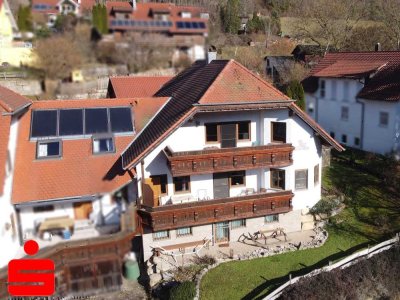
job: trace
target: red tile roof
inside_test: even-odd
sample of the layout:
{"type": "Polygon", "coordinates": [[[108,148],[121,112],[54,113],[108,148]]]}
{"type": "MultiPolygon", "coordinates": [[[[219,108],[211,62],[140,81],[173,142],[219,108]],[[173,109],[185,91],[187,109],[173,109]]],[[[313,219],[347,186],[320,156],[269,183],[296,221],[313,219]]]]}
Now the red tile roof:
{"type": "Polygon", "coordinates": [[[202,8],[193,6],[179,6],[172,3],[137,3],[134,11],[130,2],[112,1],[108,1],[106,4],[109,15],[110,28],[117,30],[127,30],[150,31],[176,33],[195,34],[204,34],[208,32],[208,19],[200,18],[200,14],[206,11],[202,8]],[[124,13],[130,12],[129,19],[122,20],[124,21],[132,20],[139,21],[165,21],[163,20],[156,20],[153,16],[153,12],[164,13],[169,13],[168,21],[171,22],[170,26],[154,25],[148,26],[137,25],[133,27],[125,24],[114,24],[113,20],[117,20],[114,15],[114,13],[119,10],[124,13]],[[188,22],[203,22],[205,26],[202,28],[191,29],[187,28],[178,28],[176,24],[177,21],[188,22]],[[191,12],[191,18],[182,18],[181,13],[183,12],[191,12]]]}
{"type": "Polygon", "coordinates": [[[31,113],[33,109],[79,108],[96,107],[132,106],[132,112],[135,122],[136,130],[140,130],[149,119],[152,113],[157,111],[168,98],[160,98],[151,103],[152,99],[140,98],[138,99],[106,99],[84,100],[59,100],[37,101],[33,103],[29,111],[23,115],[20,121],[18,134],[12,200],[16,204],[25,202],[87,196],[112,192],[131,181],[131,175],[121,169],[120,154],[132,140],[134,134],[115,136],[116,152],[112,154],[98,155],[92,155],[92,138],[63,140],[62,145],[62,157],[58,159],[36,159],[36,142],[29,140],[31,119],[31,113]]]}
{"type": "Polygon", "coordinates": [[[110,77],[108,89],[108,93],[109,97],[113,98],[140,97],[151,97],[167,82],[174,77],[171,76],[159,76],[155,77],[145,76],[118,76],[116,77],[110,77]]]}
{"type": "Polygon", "coordinates": [[[7,88],[0,86],[0,107],[2,107],[6,112],[10,113],[14,113],[28,106],[32,103],[32,101],[25,97],[7,88]]]}
{"type": "MultiPolygon", "coordinates": [[[[171,98],[146,127],[132,142],[122,154],[122,162],[125,169],[135,165],[170,134],[188,119],[201,110],[201,106],[222,106],[220,107],[256,104],[272,104],[285,103],[288,108],[292,102],[289,98],[258,77],[235,61],[215,60],[208,64],[197,62],[164,85],[154,96],[171,96],[171,98]]],[[[307,123],[318,132],[326,141],[339,150],[343,149],[312,120],[307,117],[307,123]]]]}
{"type": "Polygon", "coordinates": [[[5,178],[5,174],[7,166],[8,149],[9,133],[10,132],[11,116],[9,115],[4,115],[2,114],[6,111],[0,107],[0,160],[0,197],[3,193],[4,184],[5,178]]]}
{"type": "Polygon", "coordinates": [[[302,82],[306,92],[312,93],[316,91],[318,87],[318,77],[360,77],[369,76],[368,80],[363,88],[356,97],[360,98],[373,100],[396,101],[400,101],[400,51],[381,51],[377,52],[349,52],[327,53],[323,59],[312,69],[308,77],[302,82]]]}

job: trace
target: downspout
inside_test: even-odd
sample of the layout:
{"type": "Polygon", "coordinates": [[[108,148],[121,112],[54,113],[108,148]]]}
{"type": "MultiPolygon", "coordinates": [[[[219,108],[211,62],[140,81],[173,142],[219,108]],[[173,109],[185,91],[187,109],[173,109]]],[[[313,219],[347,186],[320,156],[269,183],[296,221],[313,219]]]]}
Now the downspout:
{"type": "Polygon", "coordinates": [[[139,205],[138,204],[139,209],[140,207],[144,202],[144,183],[145,185],[144,180],[144,160],[141,160],[140,164],[141,166],[141,202],[139,197],[139,201],[142,203],[138,203],[139,205]]]}
{"type": "Polygon", "coordinates": [[[364,130],[365,112],[365,103],[357,98],[356,97],[356,102],[360,104],[362,109],[361,114],[361,120],[360,137],[360,149],[364,149],[364,130]]]}
{"type": "Polygon", "coordinates": [[[22,230],[20,214],[20,209],[14,206],[15,208],[17,224],[18,235],[19,241],[20,246],[23,246],[24,242],[23,234],[22,230]]]}

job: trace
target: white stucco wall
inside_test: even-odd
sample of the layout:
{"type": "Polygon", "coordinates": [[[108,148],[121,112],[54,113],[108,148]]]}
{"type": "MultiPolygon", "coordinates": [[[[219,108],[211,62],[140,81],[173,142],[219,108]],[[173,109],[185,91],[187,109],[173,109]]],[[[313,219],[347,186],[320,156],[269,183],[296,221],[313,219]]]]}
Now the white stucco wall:
{"type": "Polygon", "coordinates": [[[308,114],[314,119],[329,133],[333,132],[337,141],[344,143],[342,139],[343,134],[347,135],[347,141],[346,145],[357,148],[361,146],[355,144],[355,138],[361,139],[361,127],[362,105],[356,101],[356,96],[363,86],[358,80],[329,78],[321,78],[320,81],[325,80],[325,97],[321,97],[321,91],[320,87],[313,95],[306,93],[306,106],[308,114]],[[348,120],[342,119],[342,107],[348,107],[348,120]],[[310,107],[313,107],[313,112],[310,111],[310,107]],[[347,93],[346,90],[346,84],[347,86],[347,93]]]}
{"type": "Polygon", "coordinates": [[[18,127],[18,121],[16,117],[13,117],[11,121],[9,140],[8,145],[9,165],[0,166],[1,167],[6,169],[6,176],[4,184],[3,194],[0,198],[0,244],[2,245],[2,249],[0,253],[0,268],[8,264],[9,260],[13,259],[19,247],[18,228],[16,217],[13,205],[11,204],[12,184],[15,156],[18,127]],[[11,218],[13,218],[15,226],[15,234],[12,233],[12,228],[6,229],[12,223],[11,218]]]}
{"type": "Polygon", "coordinates": [[[400,102],[376,101],[366,100],[362,100],[365,104],[364,136],[363,143],[363,149],[367,151],[374,152],[381,154],[387,154],[393,151],[400,153],[400,102]],[[389,121],[388,126],[384,127],[379,124],[380,112],[387,112],[389,116],[389,121]]]}

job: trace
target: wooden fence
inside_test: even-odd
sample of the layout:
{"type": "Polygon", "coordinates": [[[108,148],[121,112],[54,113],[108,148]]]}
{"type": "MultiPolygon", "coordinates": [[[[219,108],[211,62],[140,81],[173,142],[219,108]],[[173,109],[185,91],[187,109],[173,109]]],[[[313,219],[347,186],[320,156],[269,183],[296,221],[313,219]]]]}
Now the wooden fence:
{"type": "Polygon", "coordinates": [[[357,252],[335,263],[319,269],[314,270],[309,273],[305,275],[292,278],[289,273],[289,280],[278,288],[266,296],[263,300],[273,300],[279,298],[282,294],[285,289],[291,285],[296,283],[302,278],[312,277],[317,275],[323,272],[330,271],[334,269],[339,268],[343,269],[353,264],[362,258],[369,258],[381,252],[389,249],[393,246],[400,241],[400,235],[398,232],[395,238],[385,241],[377,245],[357,252]]]}

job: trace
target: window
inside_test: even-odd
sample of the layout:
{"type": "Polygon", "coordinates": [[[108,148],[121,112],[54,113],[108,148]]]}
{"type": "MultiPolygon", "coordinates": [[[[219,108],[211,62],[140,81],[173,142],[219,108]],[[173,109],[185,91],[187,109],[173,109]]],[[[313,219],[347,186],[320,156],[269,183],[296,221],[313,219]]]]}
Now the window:
{"type": "Polygon", "coordinates": [[[359,146],[360,144],[360,138],[356,137],[354,139],[354,145],[359,146]]]}
{"type": "Polygon", "coordinates": [[[79,135],[83,135],[83,111],[80,109],[70,109],[68,110],[60,110],[59,121],[59,135],[62,136],[79,135]]]}
{"type": "Polygon", "coordinates": [[[349,82],[345,81],[343,83],[343,101],[346,102],[350,99],[348,99],[349,97],[349,82]]]}
{"type": "Polygon", "coordinates": [[[239,171],[235,172],[231,172],[230,175],[230,185],[232,186],[236,186],[245,185],[245,171],[239,171]]]}
{"type": "Polygon", "coordinates": [[[308,170],[304,169],[306,170],[296,170],[295,173],[295,189],[298,190],[303,189],[307,189],[308,187],[307,181],[308,175],[308,170]]]}
{"type": "Polygon", "coordinates": [[[192,228],[190,227],[183,227],[185,228],[180,228],[176,229],[176,233],[177,237],[185,236],[193,234],[192,233],[192,228]]]}
{"type": "Polygon", "coordinates": [[[272,132],[272,142],[279,142],[286,143],[286,123],[282,122],[271,122],[272,132]]]}
{"type": "Polygon", "coordinates": [[[277,214],[272,214],[274,215],[269,215],[265,216],[264,221],[266,223],[280,222],[279,221],[279,215],[277,214]]]}
{"type": "Polygon", "coordinates": [[[153,240],[157,240],[168,239],[169,237],[169,230],[164,230],[166,231],[162,231],[154,232],[153,235],[153,240]]]}
{"type": "Polygon", "coordinates": [[[320,80],[320,96],[321,98],[325,98],[325,87],[326,83],[325,85],[325,80],[320,80]]]}
{"type": "Polygon", "coordinates": [[[271,188],[281,189],[284,190],[285,188],[285,170],[273,169],[271,169],[271,180],[270,184],[271,188]]]}
{"type": "Polygon", "coordinates": [[[183,176],[181,177],[175,177],[173,178],[174,188],[175,192],[190,192],[190,176],[183,176]]]}
{"type": "Polygon", "coordinates": [[[342,137],[341,141],[342,139],[342,143],[345,143],[346,145],[347,141],[347,135],[345,134],[343,134],[342,137]]]}
{"type": "Polygon", "coordinates": [[[382,127],[387,127],[389,122],[389,113],[387,112],[380,112],[379,119],[379,125],[382,127]]]}
{"type": "Polygon", "coordinates": [[[57,136],[57,110],[45,110],[41,111],[32,111],[32,120],[31,137],[50,137],[57,136]]]}
{"type": "Polygon", "coordinates": [[[45,206],[41,206],[33,207],[33,211],[34,213],[49,212],[54,211],[54,206],[52,205],[43,205],[45,206]]]}
{"type": "Polygon", "coordinates": [[[161,194],[167,194],[167,184],[168,186],[167,175],[165,174],[163,175],[157,175],[151,176],[153,186],[154,185],[158,185],[160,186],[160,190],[161,194]]]}
{"type": "Polygon", "coordinates": [[[237,220],[231,221],[231,229],[241,228],[242,227],[246,227],[246,219],[241,219],[237,220]]]}
{"type": "Polygon", "coordinates": [[[341,109],[341,119],[347,121],[349,117],[349,108],[345,106],[342,106],[341,109]]]}
{"type": "Polygon", "coordinates": [[[218,142],[218,125],[216,124],[205,124],[206,130],[206,142],[218,142]]]}
{"type": "Polygon", "coordinates": [[[337,82],[335,80],[331,80],[331,98],[334,102],[336,100],[337,96],[337,82]]]}
{"type": "Polygon", "coordinates": [[[238,125],[238,140],[250,140],[250,122],[248,121],[244,122],[239,122],[238,125]]]}
{"type": "Polygon", "coordinates": [[[314,185],[317,185],[319,182],[319,164],[318,164],[314,166],[314,185]]]}
{"type": "Polygon", "coordinates": [[[39,141],[37,144],[37,158],[45,158],[60,157],[61,155],[61,142],[59,141],[39,141]]]}
{"type": "Polygon", "coordinates": [[[93,138],[93,152],[94,154],[105,153],[110,153],[115,152],[114,141],[115,140],[111,137],[107,138],[93,138]]]}
{"type": "Polygon", "coordinates": [[[330,134],[330,135],[334,140],[335,136],[335,133],[331,131],[330,134]]]}

